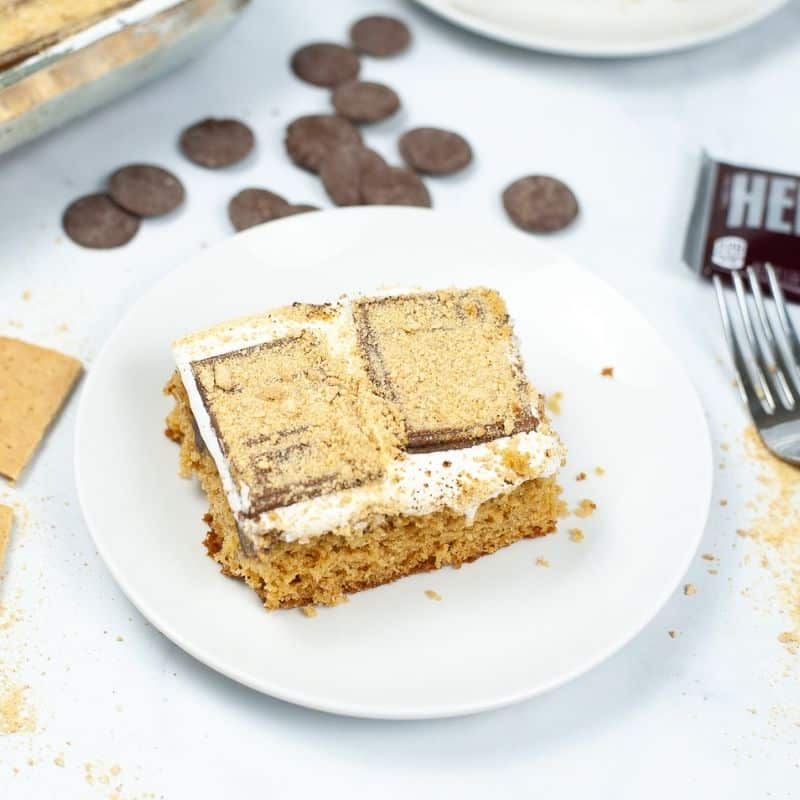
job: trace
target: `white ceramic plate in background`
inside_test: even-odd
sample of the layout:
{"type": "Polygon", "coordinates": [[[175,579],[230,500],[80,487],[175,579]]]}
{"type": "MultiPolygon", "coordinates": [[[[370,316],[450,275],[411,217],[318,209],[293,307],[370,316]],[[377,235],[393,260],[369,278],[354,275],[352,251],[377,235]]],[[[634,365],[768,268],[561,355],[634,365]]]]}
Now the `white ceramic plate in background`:
{"type": "Polygon", "coordinates": [[[760,21],[786,4],[788,0],[628,0],[416,0],[422,5],[455,24],[487,37],[526,48],[577,56],[600,57],[642,56],[702,45],[733,34],[760,21]]]}
{"type": "Polygon", "coordinates": [[[662,607],[685,573],[703,531],[711,489],[711,450],[703,411],[683,369],[651,326],[615,290],[511,226],[486,227],[460,217],[419,209],[359,208],[311,213],[273,222],[227,240],[163,279],[127,314],[94,364],[83,389],[76,438],[76,466],[80,501],[98,550],[126,594],[162,633],[206,664],[248,686],[295,703],[344,714],[389,718],[420,718],[464,714],[515,702],[552,688],[592,668],[631,639],[662,607]],[[532,380],[545,392],[563,391],[563,412],[555,421],[571,453],[563,477],[570,505],[587,496],[599,505],[591,518],[563,520],[560,533],[541,540],[521,542],[463,568],[419,575],[354,596],[349,603],[306,618],[299,611],[265,612],[251,589],[222,575],[203,549],[205,500],[196,484],[177,478],[177,448],[162,435],[170,403],[160,391],[173,369],[169,343],[183,333],[232,317],[299,300],[320,301],[386,284],[439,286],[484,284],[498,288],[508,300],[532,380]],[[585,540],[574,544],[565,530],[582,527],[585,540]],[[441,593],[441,603],[426,598],[429,587],[441,593]],[[609,364],[616,369],[613,380],[599,374],[609,364]],[[573,477],[581,470],[590,476],[579,484],[573,477]],[[550,568],[536,566],[537,556],[548,560],[550,568]]]}

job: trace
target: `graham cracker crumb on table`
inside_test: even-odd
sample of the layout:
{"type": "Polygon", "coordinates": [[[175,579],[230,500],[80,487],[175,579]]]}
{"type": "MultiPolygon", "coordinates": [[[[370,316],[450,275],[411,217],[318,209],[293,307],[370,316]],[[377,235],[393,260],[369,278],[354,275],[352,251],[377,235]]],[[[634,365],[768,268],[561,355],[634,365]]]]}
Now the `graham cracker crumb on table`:
{"type": "Polygon", "coordinates": [[[7,683],[7,679],[0,677],[0,735],[5,735],[21,733],[33,733],[36,728],[36,722],[34,714],[29,708],[26,701],[27,686],[13,686],[7,683]]]}
{"type": "Polygon", "coordinates": [[[759,489],[753,500],[746,504],[753,514],[748,526],[736,532],[748,540],[748,545],[760,549],[762,567],[768,568],[774,580],[773,594],[769,603],[778,609],[791,627],[778,638],[792,656],[800,654],[800,470],[776,458],[767,450],[754,427],[750,426],[743,431],[742,442],[748,460],[755,470],[759,489]]]}
{"type": "Polygon", "coordinates": [[[563,392],[557,391],[547,397],[546,404],[547,409],[554,415],[559,415],[561,412],[561,403],[563,399],[563,392]]]}
{"type": "Polygon", "coordinates": [[[583,541],[585,537],[583,531],[579,528],[574,528],[569,531],[569,536],[570,540],[577,543],[583,541]]]}
{"type": "Polygon", "coordinates": [[[584,481],[586,480],[587,476],[586,472],[580,471],[576,476],[575,480],[579,482],[584,481]]]}
{"type": "Polygon", "coordinates": [[[713,554],[709,553],[705,553],[700,557],[704,560],[709,561],[714,561],[716,557],[713,554]]]}
{"type": "Polygon", "coordinates": [[[728,505],[728,500],[726,499],[722,499],[719,501],[719,505],[722,507],[724,507],[728,505]]]}
{"type": "Polygon", "coordinates": [[[317,616],[317,612],[316,608],[312,605],[306,605],[301,608],[302,613],[309,618],[313,618],[317,616]]]}
{"type": "Polygon", "coordinates": [[[595,466],[594,471],[597,476],[601,476],[604,475],[606,470],[601,466],[595,466]]]}
{"type": "Polygon", "coordinates": [[[550,564],[548,560],[541,556],[537,556],[535,564],[540,567],[549,568],[550,564]]]}
{"type": "Polygon", "coordinates": [[[593,514],[597,507],[596,503],[589,499],[585,498],[581,500],[573,511],[574,516],[581,518],[586,518],[593,514]]]}
{"type": "Polygon", "coordinates": [[[9,507],[4,505],[0,505],[0,574],[2,571],[5,555],[10,537],[11,529],[13,521],[13,510],[9,507]]]}
{"type": "Polygon", "coordinates": [[[32,294],[30,290],[24,290],[21,295],[21,299],[26,302],[30,300],[32,296],[32,294]]]}
{"type": "Polygon", "coordinates": [[[601,369],[601,375],[605,377],[614,378],[614,366],[606,366],[601,369]]]}
{"type": "Polygon", "coordinates": [[[678,632],[675,630],[670,630],[669,629],[668,634],[670,638],[674,639],[678,636],[678,632]]]}
{"type": "Polygon", "coordinates": [[[694,584],[689,583],[684,585],[683,592],[685,596],[689,596],[694,595],[698,592],[694,584]]]}
{"type": "Polygon", "coordinates": [[[778,637],[778,641],[787,646],[787,650],[794,655],[800,652],[800,633],[789,631],[784,631],[778,637]]]}
{"type": "Polygon", "coordinates": [[[424,591],[425,596],[432,600],[439,602],[442,600],[442,597],[437,591],[430,589],[424,591]]]}
{"type": "Polygon", "coordinates": [[[59,753],[58,755],[54,757],[53,762],[55,766],[61,767],[65,767],[65,759],[63,753],[59,753]]]}

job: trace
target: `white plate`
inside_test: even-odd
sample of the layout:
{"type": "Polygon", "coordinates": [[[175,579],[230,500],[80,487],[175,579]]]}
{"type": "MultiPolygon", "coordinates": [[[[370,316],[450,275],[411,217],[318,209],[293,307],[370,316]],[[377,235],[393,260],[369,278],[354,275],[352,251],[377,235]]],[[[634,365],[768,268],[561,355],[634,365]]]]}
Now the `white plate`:
{"type": "Polygon", "coordinates": [[[733,34],[760,21],[786,4],[786,0],[416,0],[422,5],[455,24],[487,37],[526,48],[578,56],[601,57],[641,56],[702,45],[733,34]]]}
{"type": "Polygon", "coordinates": [[[128,313],[99,356],[83,388],[76,438],[77,482],[84,513],[100,554],[129,598],[158,629],[202,662],[248,686],[298,704],[350,715],[389,718],[421,718],[463,714],[513,703],[559,685],[598,664],[631,639],[662,607],[684,574],[699,542],[709,505],[712,455],[703,411],[682,367],[650,326],[613,288],[511,227],[486,227],[457,216],[417,209],[361,208],[306,214],[271,223],[227,240],[166,277],[128,313]],[[354,596],[349,603],[306,618],[298,611],[265,613],[252,590],[221,575],[203,549],[205,500],[195,483],[177,478],[178,449],[162,435],[170,403],[160,391],[172,371],[170,341],[195,328],[296,300],[319,301],[385,284],[441,286],[485,284],[498,288],[509,302],[532,379],[544,392],[563,391],[563,411],[556,423],[571,453],[563,477],[570,503],[587,496],[599,504],[592,518],[563,520],[560,533],[542,540],[521,542],[463,568],[416,576],[354,596]],[[581,526],[586,540],[575,544],[565,531],[581,526]],[[423,592],[431,587],[443,596],[441,603],[429,600],[423,592]],[[599,375],[605,365],[616,367],[613,380],[599,375]],[[584,483],[573,480],[581,469],[590,475],[584,483]],[[540,555],[551,567],[534,565],[540,555]]]}

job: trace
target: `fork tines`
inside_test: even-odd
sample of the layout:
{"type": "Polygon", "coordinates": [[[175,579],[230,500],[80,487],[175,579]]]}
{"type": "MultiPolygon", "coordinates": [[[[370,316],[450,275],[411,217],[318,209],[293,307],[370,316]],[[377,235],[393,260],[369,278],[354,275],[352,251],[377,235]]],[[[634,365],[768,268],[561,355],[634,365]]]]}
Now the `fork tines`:
{"type": "Polygon", "coordinates": [[[724,331],[738,377],[738,385],[755,421],[766,416],[795,415],[800,409],[800,341],[786,308],[785,299],[772,265],[766,264],[764,268],[773,302],[774,314],[769,313],[756,269],[751,265],[744,270],[750,288],[749,297],[741,271],[731,272],[741,324],[736,326],[732,322],[720,275],[713,276],[724,331]]]}

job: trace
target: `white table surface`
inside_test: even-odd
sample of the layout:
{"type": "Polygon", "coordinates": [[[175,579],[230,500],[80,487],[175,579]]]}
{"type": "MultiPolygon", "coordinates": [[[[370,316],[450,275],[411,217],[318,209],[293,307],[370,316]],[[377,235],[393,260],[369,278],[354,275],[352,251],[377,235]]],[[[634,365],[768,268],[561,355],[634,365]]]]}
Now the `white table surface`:
{"type": "Polygon", "coordinates": [[[576,190],[584,210],[578,224],[549,241],[619,288],[664,333],[687,366],[708,412],[718,462],[714,502],[701,551],[719,556],[718,576],[699,555],[687,578],[699,591],[689,598],[679,591],[639,638],[602,666],[562,689],[506,710],[461,719],[403,724],[340,718],[289,706],[241,687],[200,665],[149,626],[120,592],[94,550],[77,504],[71,465],[77,395],[73,399],[18,486],[0,485],[0,498],[23,511],[0,590],[0,678],[28,686],[27,703],[36,713],[35,732],[0,737],[0,798],[214,798],[231,796],[424,797],[549,796],[561,798],[800,797],[800,656],[791,657],[776,639],[786,623],[754,546],[735,535],[755,511],[746,505],[760,490],[738,442],[747,421],[730,381],[711,291],[679,263],[683,233],[700,147],[727,157],[800,172],[800,113],[796,110],[800,62],[800,6],[797,2],[749,32],[705,49],[644,60],[599,62],[553,57],[511,49],[459,31],[408,3],[356,0],[256,1],[240,25],[199,60],[101,111],[0,159],[0,332],[72,352],[90,364],[122,313],[163,274],[208,245],[231,235],[224,208],[230,196],[245,185],[266,185],[297,201],[328,205],[317,179],[291,166],[281,147],[284,126],[298,114],[326,109],[326,93],[294,80],[286,66],[289,53],[302,42],[343,37],[350,20],[376,9],[399,13],[412,25],[414,49],[398,59],[365,62],[364,74],[394,85],[406,104],[400,118],[367,131],[369,142],[392,157],[396,133],[413,124],[440,124],[465,133],[476,148],[476,164],[463,176],[429,182],[436,207],[461,209],[466,219],[503,218],[498,192],[512,179],[534,171],[560,175],[576,190]],[[174,169],[186,183],[189,201],[175,217],[147,223],[132,244],[117,251],[93,252],[75,247],[60,234],[59,215],[70,200],[99,186],[109,170],[131,161],[152,161],[174,169]],[[184,161],[174,144],[181,127],[209,114],[244,117],[258,133],[258,153],[239,167],[211,174],[184,161]]]}

